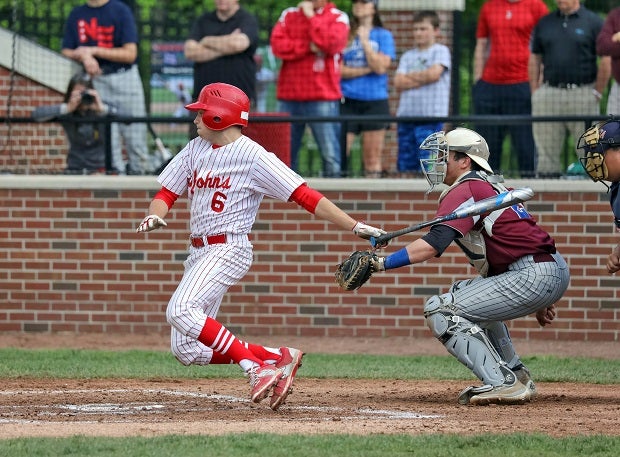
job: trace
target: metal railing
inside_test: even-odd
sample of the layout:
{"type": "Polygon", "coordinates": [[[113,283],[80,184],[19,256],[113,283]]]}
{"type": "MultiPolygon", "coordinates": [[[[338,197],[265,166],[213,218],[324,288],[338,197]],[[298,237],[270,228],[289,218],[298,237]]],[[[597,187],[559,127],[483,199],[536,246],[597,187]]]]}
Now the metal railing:
{"type": "MultiPolygon", "coordinates": [[[[379,122],[387,124],[395,124],[402,122],[442,123],[452,127],[464,126],[473,128],[477,125],[508,125],[555,122],[584,122],[584,130],[593,123],[610,118],[604,115],[572,116],[534,116],[514,115],[494,116],[468,115],[437,117],[407,117],[385,116],[357,116],[353,115],[326,117],[322,116],[292,116],[280,115],[276,113],[268,116],[260,115],[250,115],[249,121],[252,125],[261,124],[267,125],[276,123],[303,124],[318,122],[337,122],[341,124],[344,133],[348,122],[379,122]]],[[[106,168],[109,174],[114,173],[112,165],[111,136],[111,127],[113,123],[144,123],[148,125],[167,124],[189,125],[193,118],[188,118],[152,116],[140,117],[114,116],[92,117],[71,121],[78,123],[97,123],[105,126],[106,143],[106,168]]],[[[35,122],[31,117],[0,117],[0,125],[12,127],[23,124],[34,124],[57,123],[57,119],[41,122],[35,122]]],[[[10,154],[14,153],[19,154],[23,146],[19,146],[19,136],[14,133],[6,136],[12,140],[4,146],[4,152],[10,154]]],[[[341,134],[342,169],[347,170],[346,143],[346,136],[341,134]]],[[[45,169],[38,169],[36,173],[45,174],[45,169]]],[[[287,137],[284,141],[291,141],[287,137]]],[[[52,169],[48,173],[55,173],[52,169]]]]}

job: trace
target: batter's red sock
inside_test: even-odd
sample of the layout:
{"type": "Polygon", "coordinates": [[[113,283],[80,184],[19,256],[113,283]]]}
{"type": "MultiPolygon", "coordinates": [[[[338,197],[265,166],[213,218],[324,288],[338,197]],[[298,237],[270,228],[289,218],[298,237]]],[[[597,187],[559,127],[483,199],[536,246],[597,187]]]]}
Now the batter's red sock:
{"type": "MultiPolygon", "coordinates": [[[[268,362],[274,363],[281,358],[281,354],[278,352],[273,352],[274,349],[251,343],[244,342],[239,340],[244,346],[250,350],[253,354],[264,362],[270,361],[268,362]]],[[[235,362],[228,355],[219,353],[214,351],[211,359],[209,363],[212,364],[230,364],[235,362]]]]}
{"type": "Polygon", "coordinates": [[[275,362],[281,358],[281,354],[278,352],[274,352],[268,348],[264,347],[264,346],[246,342],[242,342],[255,356],[264,361],[270,360],[275,362]]]}
{"type": "Polygon", "coordinates": [[[221,324],[212,318],[208,317],[199,337],[198,341],[213,349],[215,353],[220,353],[218,359],[223,360],[219,357],[226,356],[238,364],[243,360],[249,360],[263,366],[262,360],[258,358],[248,349],[231,333],[221,324]]]}
{"type": "Polygon", "coordinates": [[[228,355],[219,353],[214,351],[210,360],[209,364],[230,364],[234,363],[234,359],[233,361],[228,355]]]}

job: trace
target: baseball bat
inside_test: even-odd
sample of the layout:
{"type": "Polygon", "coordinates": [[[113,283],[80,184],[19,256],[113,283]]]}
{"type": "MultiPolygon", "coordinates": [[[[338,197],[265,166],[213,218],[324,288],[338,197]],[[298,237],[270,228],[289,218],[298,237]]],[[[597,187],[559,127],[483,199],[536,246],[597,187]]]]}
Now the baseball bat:
{"type": "Polygon", "coordinates": [[[429,221],[424,222],[391,232],[389,232],[378,237],[371,237],[370,242],[373,247],[381,245],[394,238],[427,227],[452,220],[475,216],[512,206],[519,203],[526,201],[532,198],[534,194],[533,189],[525,187],[515,189],[501,193],[459,208],[451,213],[443,216],[439,216],[429,221]]]}

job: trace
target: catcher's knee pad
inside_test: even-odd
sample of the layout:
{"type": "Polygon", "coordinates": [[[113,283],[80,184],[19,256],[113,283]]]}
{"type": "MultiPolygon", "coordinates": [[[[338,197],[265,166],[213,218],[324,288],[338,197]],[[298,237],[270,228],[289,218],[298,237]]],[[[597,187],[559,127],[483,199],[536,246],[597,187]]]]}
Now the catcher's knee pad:
{"type": "Polygon", "coordinates": [[[458,316],[455,315],[454,296],[450,293],[431,297],[426,303],[424,307],[424,313],[427,324],[435,337],[443,343],[454,333],[453,328],[458,321],[458,316]]]}
{"type": "Polygon", "coordinates": [[[470,369],[480,379],[486,384],[494,385],[500,385],[509,380],[510,372],[482,329],[467,319],[455,314],[454,296],[450,293],[439,296],[435,296],[428,300],[424,308],[424,312],[427,324],[436,338],[443,343],[449,353],[456,357],[459,361],[470,369]]]}

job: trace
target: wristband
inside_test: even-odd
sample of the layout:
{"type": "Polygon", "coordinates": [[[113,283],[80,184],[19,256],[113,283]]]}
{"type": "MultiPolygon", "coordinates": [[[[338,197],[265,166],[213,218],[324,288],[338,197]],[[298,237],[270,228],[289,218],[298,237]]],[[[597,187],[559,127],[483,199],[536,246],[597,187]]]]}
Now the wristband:
{"type": "Polygon", "coordinates": [[[595,97],[597,100],[601,100],[602,96],[602,94],[595,89],[592,89],[592,92],[595,97]]]}
{"type": "Polygon", "coordinates": [[[386,270],[397,268],[411,264],[408,253],[405,247],[386,257],[384,264],[386,270]]]}

